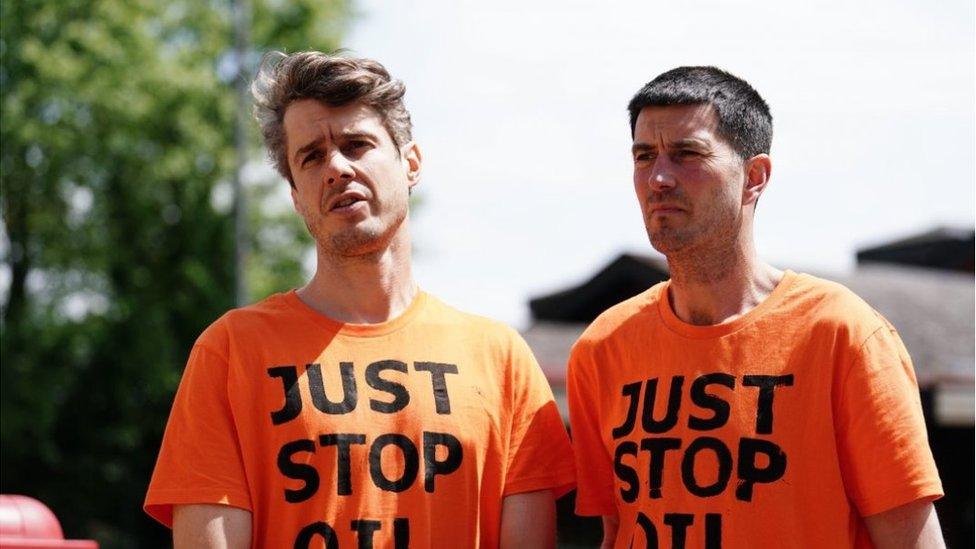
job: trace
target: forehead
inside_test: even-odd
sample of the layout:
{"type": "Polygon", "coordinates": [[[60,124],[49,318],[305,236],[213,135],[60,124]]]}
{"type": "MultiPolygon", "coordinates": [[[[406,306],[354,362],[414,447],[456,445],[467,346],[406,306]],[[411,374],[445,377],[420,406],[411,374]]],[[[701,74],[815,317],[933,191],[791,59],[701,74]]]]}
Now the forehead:
{"type": "Polygon", "coordinates": [[[370,107],[358,102],[336,107],[328,105],[314,99],[303,99],[291,103],[286,109],[283,120],[289,150],[301,147],[305,142],[324,136],[335,138],[345,133],[374,134],[378,139],[387,135],[379,114],[370,107]]]}
{"type": "Polygon", "coordinates": [[[708,104],[691,105],[651,106],[643,108],[639,114],[635,125],[634,142],[654,142],[663,139],[667,141],[681,138],[718,139],[718,117],[713,106],[708,104]]]}

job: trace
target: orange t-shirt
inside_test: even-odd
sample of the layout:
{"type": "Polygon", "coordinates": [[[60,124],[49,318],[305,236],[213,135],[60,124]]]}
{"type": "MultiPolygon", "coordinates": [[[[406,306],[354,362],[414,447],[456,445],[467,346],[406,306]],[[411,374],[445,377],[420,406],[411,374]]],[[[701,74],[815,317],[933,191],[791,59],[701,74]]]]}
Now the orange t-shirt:
{"type": "Polygon", "coordinates": [[[571,424],[578,475],[577,513],[584,515],[618,515],[620,524],[615,547],[796,548],[871,546],[862,518],[917,500],[941,497],[942,488],[927,441],[917,384],[908,354],[892,326],[854,294],[840,285],[788,271],[769,297],[743,317],[716,326],[693,326],[680,321],[671,310],[666,281],[606,311],[588,328],[573,349],[567,374],[571,424]]]}
{"type": "Polygon", "coordinates": [[[251,511],[253,547],[342,547],[497,547],[502,504],[506,495],[551,488],[557,497],[573,487],[574,473],[569,440],[549,388],[527,345],[513,330],[496,322],[459,312],[421,291],[401,317],[376,325],[340,324],[305,306],[293,291],[226,314],[203,333],[194,345],[172,410],[145,503],[145,512],[171,527],[173,504],[220,503],[251,511]]]}

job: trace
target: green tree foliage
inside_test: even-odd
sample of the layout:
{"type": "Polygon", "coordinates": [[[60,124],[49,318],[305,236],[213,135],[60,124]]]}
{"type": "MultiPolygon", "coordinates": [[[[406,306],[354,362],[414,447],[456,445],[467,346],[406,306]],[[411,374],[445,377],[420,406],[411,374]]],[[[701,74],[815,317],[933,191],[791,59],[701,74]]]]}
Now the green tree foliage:
{"type": "MultiPolygon", "coordinates": [[[[219,207],[232,173],[234,154],[233,22],[230,0],[18,0],[0,2],[0,85],[2,92],[0,179],[2,183],[2,252],[7,281],[2,314],[2,358],[0,446],[0,491],[36,496],[55,510],[69,536],[98,538],[103,547],[163,546],[170,534],[141,513],[141,504],[182,367],[194,339],[204,327],[233,305],[233,230],[230,209],[219,207]]],[[[253,0],[251,68],[264,50],[334,49],[350,12],[344,0],[253,0]]],[[[269,212],[253,197],[252,284],[260,294],[299,283],[307,237],[296,217],[269,212]]],[[[256,128],[251,127],[253,155],[260,161],[256,128]]],[[[269,194],[269,187],[255,186],[256,195],[269,194]]]]}

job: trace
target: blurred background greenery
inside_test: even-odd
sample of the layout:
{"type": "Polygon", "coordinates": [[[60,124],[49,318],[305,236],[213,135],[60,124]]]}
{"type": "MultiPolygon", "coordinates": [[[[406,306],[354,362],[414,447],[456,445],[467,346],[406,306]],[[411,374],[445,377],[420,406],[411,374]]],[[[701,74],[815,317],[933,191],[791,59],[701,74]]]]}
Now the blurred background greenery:
{"type": "MultiPolygon", "coordinates": [[[[8,278],[2,302],[2,356],[0,452],[0,492],[35,496],[54,510],[69,538],[94,538],[105,548],[158,546],[168,543],[169,532],[139,511],[183,363],[197,334],[234,304],[234,235],[231,182],[235,169],[234,129],[236,65],[232,0],[21,0],[0,2],[0,39],[2,234],[0,249],[8,278]]],[[[302,224],[285,208],[265,207],[283,183],[276,177],[255,177],[247,185],[250,221],[247,286],[252,297],[300,284],[308,237],[302,224]]],[[[352,13],[345,0],[252,0],[251,53],[244,62],[252,75],[264,51],[335,50],[352,13]]],[[[248,144],[255,165],[264,165],[255,124],[249,124],[248,144]]]]}

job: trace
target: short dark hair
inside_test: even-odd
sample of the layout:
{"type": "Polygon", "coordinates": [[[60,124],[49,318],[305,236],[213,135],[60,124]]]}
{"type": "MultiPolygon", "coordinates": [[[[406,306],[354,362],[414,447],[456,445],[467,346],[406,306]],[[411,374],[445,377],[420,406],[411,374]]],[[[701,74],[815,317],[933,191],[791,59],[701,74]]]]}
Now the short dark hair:
{"type": "Polygon", "coordinates": [[[684,66],[667,71],[646,84],[634,95],[628,106],[632,137],[635,133],[637,118],[645,107],[706,104],[712,105],[718,115],[718,133],[729,142],[735,151],[745,160],[763,152],[769,154],[772,137],[772,118],[767,103],[749,83],[727,72],[712,66],[684,66]]]}

